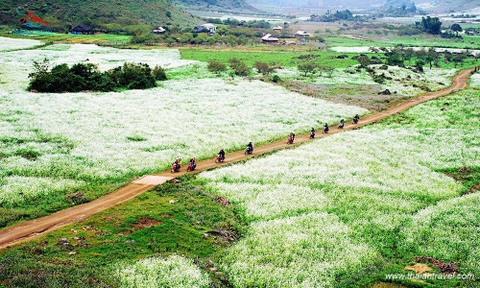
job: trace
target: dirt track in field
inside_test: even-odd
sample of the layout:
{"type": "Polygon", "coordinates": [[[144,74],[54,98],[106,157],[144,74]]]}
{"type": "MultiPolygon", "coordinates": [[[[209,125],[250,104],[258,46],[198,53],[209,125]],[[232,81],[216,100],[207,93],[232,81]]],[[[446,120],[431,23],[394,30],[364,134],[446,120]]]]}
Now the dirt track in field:
{"type": "MultiPolygon", "coordinates": [[[[28,221],[0,230],[0,249],[29,240],[35,237],[71,223],[83,221],[88,217],[98,212],[105,210],[118,204],[127,201],[159,184],[163,183],[186,173],[186,168],[184,164],[180,173],[171,174],[169,171],[153,175],[146,176],[136,180],[129,184],[107,195],[90,202],[57,212],[48,216],[28,221]]],[[[344,129],[340,130],[336,127],[332,126],[328,134],[322,134],[320,129],[317,133],[316,139],[325,137],[329,135],[374,123],[389,116],[394,115],[416,105],[451,93],[466,87],[467,80],[473,69],[462,71],[454,77],[452,86],[448,88],[420,96],[401,103],[387,110],[380,112],[368,115],[362,118],[358,124],[346,123],[344,129]]],[[[235,162],[261,154],[272,152],[276,150],[282,149],[288,146],[286,139],[261,146],[256,147],[253,155],[245,156],[244,151],[240,151],[233,153],[227,153],[225,162],[220,164],[216,164],[213,158],[198,163],[196,172],[197,172],[235,162]]],[[[309,134],[299,135],[295,138],[295,144],[307,142],[314,140],[309,139],[309,134]]],[[[286,131],[286,136],[290,132],[286,131]]]]}

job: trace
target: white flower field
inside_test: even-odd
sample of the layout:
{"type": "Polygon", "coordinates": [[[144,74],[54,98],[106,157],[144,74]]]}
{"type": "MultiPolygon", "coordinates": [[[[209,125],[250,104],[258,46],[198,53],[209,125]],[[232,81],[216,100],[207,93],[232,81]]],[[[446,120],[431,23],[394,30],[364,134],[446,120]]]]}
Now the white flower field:
{"type": "Polygon", "coordinates": [[[7,51],[30,48],[44,44],[42,42],[38,40],[20,39],[8,38],[4,37],[0,37],[0,52],[7,51]]]}
{"type": "MultiPolygon", "coordinates": [[[[195,177],[213,194],[225,197],[248,225],[247,232],[213,258],[216,266],[208,272],[190,258],[175,254],[165,257],[158,251],[150,258],[113,261],[106,270],[125,287],[209,287],[212,274],[223,275],[233,287],[356,287],[369,273],[381,275],[374,281],[381,282],[386,271],[402,273],[414,256],[427,256],[456,264],[462,274],[480,271],[478,243],[480,236],[479,195],[445,172],[466,168],[478,171],[480,163],[480,74],[473,74],[470,80],[470,89],[416,106],[404,112],[361,129],[351,130],[240,163],[200,173],[195,177]]],[[[249,140],[259,144],[286,137],[290,131],[307,132],[311,127],[370,112],[359,107],[337,104],[291,92],[279,86],[256,80],[208,77],[204,63],[182,60],[177,50],[119,50],[91,45],[50,45],[37,50],[0,52],[0,208],[22,207],[37,200],[95,188],[103,183],[119,185],[139,176],[167,169],[175,157],[209,159],[221,148],[230,151],[242,149],[249,140]],[[49,58],[53,64],[86,62],[96,63],[102,71],[119,66],[126,62],[140,62],[164,67],[175,76],[153,89],[103,93],[93,92],[46,94],[26,91],[33,61],[40,61],[49,58]],[[191,77],[198,70],[201,76],[191,77]]],[[[448,86],[455,70],[426,70],[420,81],[429,80],[433,90],[448,86]]],[[[330,80],[317,80],[370,85],[372,80],[360,74],[349,77],[347,71],[337,70],[330,80]]],[[[28,48],[39,44],[11,40],[16,49],[28,48]]],[[[405,78],[408,70],[392,68],[389,75],[405,78]]],[[[411,95],[417,94],[418,90],[398,86],[399,91],[411,95]]],[[[296,77],[297,72],[284,69],[282,77],[296,77]]],[[[202,233],[206,242],[215,238],[202,233]]]]}
{"type": "Polygon", "coordinates": [[[402,230],[399,242],[405,253],[416,251],[416,255],[434,256],[447,261],[462,262],[463,273],[479,271],[480,258],[475,243],[480,235],[478,228],[478,214],[473,206],[478,205],[478,196],[458,197],[465,192],[461,184],[436,170],[459,167],[478,167],[480,163],[480,113],[480,95],[461,92],[459,96],[433,101],[411,109],[395,119],[359,130],[335,135],[292,150],[281,151],[265,158],[252,160],[246,163],[202,173],[201,177],[210,180],[213,189],[239,206],[251,224],[251,231],[231,249],[223,259],[223,268],[232,275],[236,287],[254,285],[270,287],[329,287],[333,285],[335,276],[347,273],[354,275],[362,268],[382,259],[380,255],[389,254],[396,237],[395,232],[406,221],[411,224],[402,230]],[[451,229],[460,230],[459,237],[451,235],[451,229]],[[447,110],[443,112],[444,102],[450,103],[447,110]],[[474,225],[461,227],[466,220],[474,225]],[[458,228],[450,228],[451,223],[458,223],[458,228]],[[458,245],[462,246],[461,252],[457,252],[458,245]],[[467,258],[462,257],[471,252],[467,258]]]}
{"type": "Polygon", "coordinates": [[[227,82],[221,79],[180,79],[162,82],[160,87],[147,90],[132,90],[119,93],[94,93],[90,92],[49,94],[27,92],[28,74],[31,70],[33,61],[41,61],[46,57],[56,64],[65,63],[73,64],[85,60],[98,64],[100,69],[108,69],[121,65],[123,61],[145,62],[152,66],[176,67],[193,63],[181,59],[177,50],[119,50],[91,45],[51,45],[37,51],[19,51],[2,53],[0,59],[1,78],[0,151],[2,165],[0,169],[0,204],[15,205],[38,196],[43,197],[52,192],[34,185],[20,188],[24,191],[22,198],[15,194],[20,184],[16,179],[38,179],[42,183],[49,182],[44,178],[52,178],[68,184],[64,188],[64,193],[80,189],[91,182],[112,181],[125,181],[134,177],[166,169],[175,158],[187,159],[195,155],[199,159],[212,157],[223,147],[227,152],[236,149],[242,149],[248,141],[260,143],[284,137],[291,131],[305,132],[312,126],[317,126],[324,122],[334,122],[357,113],[364,114],[368,111],[361,108],[330,103],[322,100],[307,98],[263,82],[240,80],[227,82]]]}
{"type": "Polygon", "coordinates": [[[140,287],[147,288],[168,287],[175,288],[190,287],[194,288],[209,287],[209,281],[208,276],[204,273],[188,259],[177,255],[172,255],[167,258],[148,258],[140,260],[133,265],[125,264],[119,264],[116,271],[116,275],[121,279],[120,287],[140,287]]]}

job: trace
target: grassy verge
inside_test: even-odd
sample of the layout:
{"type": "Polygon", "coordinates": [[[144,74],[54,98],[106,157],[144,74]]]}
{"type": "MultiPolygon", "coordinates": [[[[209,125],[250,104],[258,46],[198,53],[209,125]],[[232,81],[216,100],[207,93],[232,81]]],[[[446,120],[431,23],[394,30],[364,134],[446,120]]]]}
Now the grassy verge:
{"type": "Polygon", "coordinates": [[[226,274],[216,273],[215,264],[222,251],[243,234],[245,229],[243,223],[236,214],[234,206],[211,194],[195,176],[188,176],[180,179],[179,183],[167,183],[141,195],[131,201],[98,214],[81,223],[70,225],[26,244],[0,251],[0,285],[13,287],[120,287],[121,270],[118,269],[119,265],[123,267],[134,264],[140,260],[153,257],[163,259],[173,255],[181,255],[196,265],[216,285],[226,284],[226,274]]]}

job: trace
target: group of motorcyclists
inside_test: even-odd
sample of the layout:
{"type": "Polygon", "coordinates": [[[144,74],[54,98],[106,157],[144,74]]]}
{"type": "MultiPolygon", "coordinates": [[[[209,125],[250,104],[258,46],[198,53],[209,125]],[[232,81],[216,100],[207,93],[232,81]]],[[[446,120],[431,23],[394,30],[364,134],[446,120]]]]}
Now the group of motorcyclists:
{"type": "MultiPolygon", "coordinates": [[[[192,157],[189,161],[187,169],[187,172],[195,170],[197,165],[196,157],[192,157]]],[[[180,171],[181,163],[181,159],[178,157],[172,165],[172,173],[180,171]]],[[[222,148],[218,153],[215,162],[217,163],[224,162],[225,158],[225,152],[222,148]]],[[[245,155],[252,154],[254,149],[253,142],[250,141],[247,145],[245,151],[245,155]]],[[[287,144],[293,144],[295,139],[295,133],[291,132],[287,140],[287,144]]],[[[321,133],[327,134],[329,130],[328,122],[323,125],[323,132],[321,133]]],[[[338,126],[338,129],[343,129],[345,125],[345,121],[342,117],[338,126]]],[[[310,133],[310,139],[315,138],[316,133],[314,127],[312,127],[310,133]]],[[[357,113],[353,118],[353,124],[358,124],[360,118],[357,113]]]]}

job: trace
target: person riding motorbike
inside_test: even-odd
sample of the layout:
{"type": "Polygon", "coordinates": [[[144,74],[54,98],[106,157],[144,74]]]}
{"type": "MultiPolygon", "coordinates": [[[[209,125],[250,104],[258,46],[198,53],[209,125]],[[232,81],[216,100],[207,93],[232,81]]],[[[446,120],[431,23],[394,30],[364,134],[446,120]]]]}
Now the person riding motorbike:
{"type": "Polygon", "coordinates": [[[360,118],[358,114],[356,114],[353,119],[353,123],[356,124],[357,124],[360,118]]]}
{"type": "Polygon", "coordinates": [[[254,147],[253,146],[253,142],[249,142],[246,147],[246,154],[252,154],[253,152],[254,147]]]}
{"type": "Polygon", "coordinates": [[[192,157],[189,162],[191,166],[192,170],[195,170],[197,164],[196,157],[192,157]]]}
{"type": "Polygon", "coordinates": [[[323,133],[327,134],[329,130],[328,124],[326,123],[324,124],[323,133]]]}
{"type": "Polygon", "coordinates": [[[345,120],[342,118],[340,121],[340,123],[338,127],[339,129],[343,129],[345,124],[345,120]]]}
{"type": "Polygon", "coordinates": [[[313,139],[315,136],[315,130],[313,126],[310,132],[310,139],[313,139]]]}
{"type": "Polygon", "coordinates": [[[224,149],[222,149],[218,152],[218,156],[219,155],[221,160],[224,161],[225,159],[225,153],[224,149]]]}
{"type": "Polygon", "coordinates": [[[175,163],[172,163],[172,172],[176,172],[180,171],[181,165],[181,160],[182,159],[178,158],[173,162],[175,163]]]}
{"type": "Polygon", "coordinates": [[[293,144],[295,136],[295,133],[291,132],[287,140],[287,144],[293,144]]]}

